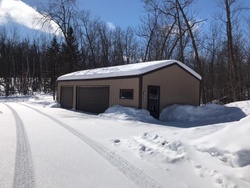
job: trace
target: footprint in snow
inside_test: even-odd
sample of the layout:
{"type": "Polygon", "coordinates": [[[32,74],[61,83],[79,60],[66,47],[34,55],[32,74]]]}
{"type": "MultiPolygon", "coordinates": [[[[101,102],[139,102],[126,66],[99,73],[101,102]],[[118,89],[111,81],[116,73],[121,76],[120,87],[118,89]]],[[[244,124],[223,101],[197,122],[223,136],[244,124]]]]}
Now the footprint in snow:
{"type": "Polygon", "coordinates": [[[119,144],[121,142],[120,139],[117,139],[113,140],[114,144],[119,144]]]}
{"type": "Polygon", "coordinates": [[[146,147],[143,145],[142,144],[139,150],[144,151],[146,150],[146,147]]]}

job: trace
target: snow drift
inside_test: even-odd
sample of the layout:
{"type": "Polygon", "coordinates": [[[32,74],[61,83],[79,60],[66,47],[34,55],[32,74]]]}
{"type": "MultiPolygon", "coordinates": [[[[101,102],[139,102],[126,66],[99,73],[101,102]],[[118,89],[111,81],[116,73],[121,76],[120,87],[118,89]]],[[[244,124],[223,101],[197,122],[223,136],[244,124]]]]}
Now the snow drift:
{"type": "Polygon", "coordinates": [[[225,122],[238,121],[246,116],[246,115],[240,108],[236,107],[230,107],[221,105],[213,104],[209,104],[202,106],[179,105],[178,105],[175,104],[168,107],[164,109],[163,110],[160,115],[160,120],[163,121],[187,121],[191,122],[198,121],[204,121],[212,123],[221,123],[225,122]]]}
{"type": "Polygon", "coordinates": [[[202,138],[195,141],[195,144],[200,151],[207,152],[211,154],[212,156],[217,157],[222,161],[233,167],[242,167],[250,165],[250,145],[249,141],[250,129],[250,116],[248,116],[237,123],[231,124],[219,131],[211,135],[202,138]]]}
{"type": "Polygon", "coordinates": [[[147,122],[150,121],[150,122],[155,121],[157,121],[150,115],[149,111],[148,111],[144,109],[140,109],[128,107],[126,107],[119,105],[115,105],[107,109],[104,113],[98,115],[101,117],[105,117],[117,119],[122,120],[127,120],[147,122]]]}

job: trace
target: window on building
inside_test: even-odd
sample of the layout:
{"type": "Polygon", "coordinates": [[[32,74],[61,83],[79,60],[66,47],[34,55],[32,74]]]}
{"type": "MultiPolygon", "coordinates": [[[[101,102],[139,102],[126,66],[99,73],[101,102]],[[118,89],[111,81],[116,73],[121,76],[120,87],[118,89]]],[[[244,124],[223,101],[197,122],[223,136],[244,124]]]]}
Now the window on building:
{"type": "Polygon", "coordinates": [[[120,99],[133,99],[133,89],[120,89],[120,99]]]}

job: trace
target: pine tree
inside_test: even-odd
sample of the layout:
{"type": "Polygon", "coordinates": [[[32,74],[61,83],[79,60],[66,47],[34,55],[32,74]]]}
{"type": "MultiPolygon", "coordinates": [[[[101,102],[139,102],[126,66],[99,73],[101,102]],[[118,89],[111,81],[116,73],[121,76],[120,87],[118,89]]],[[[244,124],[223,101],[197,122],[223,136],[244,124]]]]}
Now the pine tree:
{"type": "Polygon", "coordinates": [[[53,95],[53,99],[55,100],[56,81],[57,77],[60,75],[61,75],[62,70],[59,69],[59,67],[61,56],[60,44],[57,42],[57,38],[58,37],[54,36],[49,45],[46,51],[46,62],[45,75],[46,75],[44,79],[45,79],[45,86],[44,87],[49,84],[50,91],[52,91],[53,95]],[[47,77],[48,80],[46,80],[47,77]]]}
{"type": "Polygon", "coordinates": [[[68,29],[66,39],[65,38],[66,43],[63,43],[62,46],[62,60],[64,63],[65,67],[64,73],[67,73],[72,72],[79,69],[80,53],[78,48],[78,44],[74,35],[73,29],[72,27],[68,27],[70,28],[68,29]]]}

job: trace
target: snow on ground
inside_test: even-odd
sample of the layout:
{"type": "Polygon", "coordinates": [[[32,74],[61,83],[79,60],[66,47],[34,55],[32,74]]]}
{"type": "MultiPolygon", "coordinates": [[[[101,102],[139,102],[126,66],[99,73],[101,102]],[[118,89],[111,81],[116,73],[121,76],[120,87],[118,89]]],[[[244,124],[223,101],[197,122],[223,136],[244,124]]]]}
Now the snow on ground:
{"type": "Polygon", "coordinates": [[[4,97],[0,97],[0,102],[26,102],[34,105],[46,107],[60,107],[60,105],[55,101],[54,101],[52,96],[47,94],[41,93],[35,93],[32,95],[19,95],[4,97]]]}
{"type": "Polygon", "coordinates": [[[150,115],[149,111],[148,111],[144,109],[137,109],[129,107],[123,107],[119,105],[115,105],[115,106],[109,108],[103,113],[98,115],[101,117],[113,118],[121,120],[129,120],[145,122],[156,122],[156,120],[151,116],[150,115]]]}
{"type": "MultiPolygon", "coordinates": [[[[173,105],[168,107],[164,109],[160,115],[160,120],[164,121],[181,122],[179,121],[186,122],[191,122],[191,126],[192,126],[197,123],[201,125],[203,123],[204,125],[211,124],[230,122],[234,121],[238,121],[243,118],[248,114],[250,114],[250,113],[244,105],[242,105],[243,110],[239,107],[235,106],[231,104],[226,106],[215,104],[206,104],[208,105],[201,106],[179,105],[173,105]]],[[[245,104],[250,105],[249,102],[245,104]]]]}
{"type": "Polygon", "coordinates": [[[237,107],[241,109],[246,115],[250,115],[250,100],[248,101],[241,101],[227,104],[224,106],[231,107],[237,107]]]}
{"type": "Polygon", "coordinates": [[[148,183],[152,180],[159,183],[162,187],[178,188],[195,187],[214,188],[229,187],[250,187],[250,144],[249,140],[250,130],[250,101],[244,101],[228,104],[224,106],[211,104],[200,107],[174,105],[165,109],[161,115],[161,121],[152,118],[147,111],[118,106],[110,107],[104,114],[94,115],[56,108],[49,108],[58,106],[49,95],[36,95],[29,97],[0,98],[0,167],[0,187],[12,187],[11,176],[14,172],[15,148],[15,124],[13,119],[9,120],[11,114],[2,103],[12,106],[20,116],[26,129],[34,162],[37,187],[117,187],[118,182],[120,187],[151,187],[142,183],[148,183]],[[75,135],[81,134],[85,135],[85,145],[81,145],[81,141],[75,135]],[[137,174],[144,181],[134,180],[134,174],[138,169],[142,175],[137,174]],[[57,127],[56,121],[62,122],[60,126],[66,126],[68,132],[57,127]],[[47,116],[40,115],[35,111],[23,105],[27,105],[41,112],[47,116]],[[105,155],[107,151],[111,151],[111,159],[105,155]],[[51,123],[49,116],[57,120],[51,123]],[[40,120],[34,125],[34,120],[40,120]],[[131,171],[125,171],[128,166],[131,171]],[[73,136],[74,131],[78,131],[73,136]],[[128,172],[132,171],[132,175],[128,172]]]}

